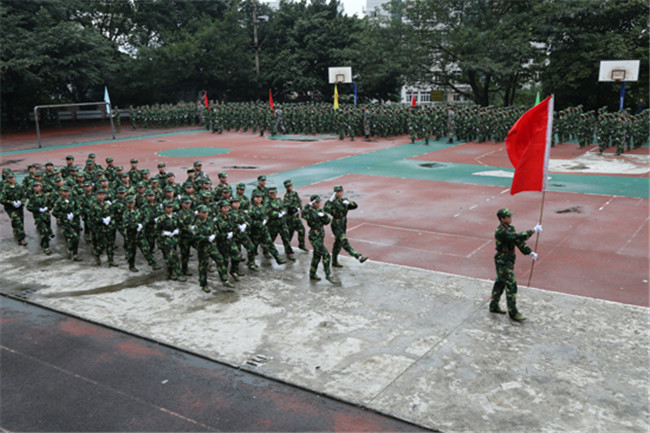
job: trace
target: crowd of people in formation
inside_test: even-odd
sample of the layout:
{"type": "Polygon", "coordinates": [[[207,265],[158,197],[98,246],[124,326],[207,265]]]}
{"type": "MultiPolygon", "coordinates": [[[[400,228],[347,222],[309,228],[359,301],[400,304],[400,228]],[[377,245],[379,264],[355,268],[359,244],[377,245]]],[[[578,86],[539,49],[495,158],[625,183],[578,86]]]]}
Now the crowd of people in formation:
{"type": "Polygon", "coordinates": [[[115,252],[121,238],[129,271],[136,272],[136,254],[138,249],[154,271],[161,268],[154,253],[159,250],[164,262],[168,279],[182,281],[191,275],[188,266],[192,247],[197,252],[199,284],[203,291],[210,292],[207,273],[217,271],[223,285],[230,288],[243,274],[240,265],[244,261],[251,272],[259,272],[256,257],[260,247],[264,256],[280,264],[296,260],[290,240],[296,235],[299,249],[306,251],[304,219],[309,229],[308,237],[313,251],[309,274],[311,280],[320,280],[317,271],[321,262],[327,280],[334,284],[338,283],[330,267],[343,267],[337,258],[343,249],[362,263],[368,259],[353,249],[346,235],[348,211],[357,208],[358,204],[344,196],[343,186],[335,186],[332,194],[324,203],[319,195],[312,195],[304,206],[291,180],[284,181],[284,195],[282,199],[276,186],[266,187],[266,176],[260,175],[250,195],[246,195],[246,184],[238,183],[233,189],[226,172],[220,172],[215,185],[203,170],[201,161],[194,161],[193,167],[187,169],[185,181],[179,182],[173,172],[167,172],[165,163],[159,163],[155,174],[144,168],[138,168],[138,159],[131,159],[129,169],[116,165],[112,157],[106,158],[105,168],[96,162],[96,154],[90,153],[83,168],[76,167],[74,155],[66,155],[66,166],[57,167],[51,162],[45,163],[43,172],[36,164],[29,164],[27,176],[19,184],[12,170],[3,169],[0,200],[11,223],[14,238],[19,245],[27,245],[24,224],[24,209],[32,213],[42,251],[47,255],[51,255],[50,242],[54,237],[53,218],[65,242],[67,259],[77,261],[83,260],[79,248],[82,233],[85,242],[90,244],[95,266],[101,266],[105,254],[108,267],[116,267],[115,252]],[[324,244],[325,228],[329,223],[335,239],[331,255],[324,244]],[[279,235],[285,254],[280,254],[274,243],[279,235]]]}
{"type": "MultiPolygon", "coordinates": [[[[408,135],[413,142],[423,140],[427,145],[431,139],[448,138],[450,143],[455,137],[458,141],[503,142],[512,126],[525,111],[523,107],[504,107],[468,105],[430,105],[412,106],[400,104],[371,104],[357,105],[341,104],[337,110],[329,103],[295,103],[275,104],[274,109],[262,102],[223,103],[210,102],[208,109],[201,103],[196,105],[185,103],[174,105],[159,105],[130,108],[129,115],[132,127],[154,128],[204,124],[205,128],[213,132],[234,131],[275,134],[337,134],[341,140],[345,137],[384,137],[408,135]]],[[[641,146],[649,140],[650,110],[640,110],[632,116],[627,109],[610,113],[605,106],[596,111],[583,111],[582,106],[565,108],[555,114],[553,144],[575,140],[582,147],[597,143],[601,152],[611,147],[615,148],[617,154],[641,146]]]]}

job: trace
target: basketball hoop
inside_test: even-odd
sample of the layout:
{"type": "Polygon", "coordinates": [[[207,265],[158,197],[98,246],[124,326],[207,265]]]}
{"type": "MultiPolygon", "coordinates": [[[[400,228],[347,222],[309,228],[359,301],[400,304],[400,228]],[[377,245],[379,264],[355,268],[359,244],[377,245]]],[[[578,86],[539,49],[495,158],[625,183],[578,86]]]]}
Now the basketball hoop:
{"type": "Polygon", "coordinates": [[[626,75],[626,70],[624,69],[612,69],[611,74],[611,79],[616,82],[620,82],[624,80],[626,75]]]}

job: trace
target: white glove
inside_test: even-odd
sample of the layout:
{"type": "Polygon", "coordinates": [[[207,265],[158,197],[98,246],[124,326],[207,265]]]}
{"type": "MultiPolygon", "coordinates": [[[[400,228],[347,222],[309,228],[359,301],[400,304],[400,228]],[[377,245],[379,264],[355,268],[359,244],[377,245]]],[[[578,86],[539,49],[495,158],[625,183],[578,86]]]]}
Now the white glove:
{"type": "Polygon", "coordinates": [[[282,218],[286,213],[285,211],[281,211],[278,215],[278,218],[282,218]]]}
{"type": "Polygon", "coordinates": [[[211,235],[210,235],[208,239],[211,244],[214,240],[216,236],[213,234],[211,235]]]}
{"type": "Polygon", "coordinates": [[[299,209],[297,209],[295,213],[293,215],[294,217],[298,217],[300,213],[299,209]]]}
{"type": "Polygon", "coordinates": [[[172,232],[172,236],[177,235],[179,234],[179,230],[178,228],[176,229],[172,232]]]}
{"type": "Polygon", "coordinates": [[[227,235],[227,239],[232,239],[233,237],[233,232],[228,232],[227,235]]]}
{"type": "Polygon", "coordinates": [[[244,232],[246,227],[246,224],[240,224],[242,225],[238,225],[240,232],[244,232]]]}
{"type": "Polygon", "coordinates": [[[538,258],[538,254],[535,252],[531,252],[530,255],[531,257],[535,262],[538,258]]]}
{"type": "Polygon", "coordinates": [[[538,223],[534,228],[535,233],[539,233],[543,231],[542,226],[542,225],[538,223]]]}
{"type": "Polygon", "coordinates": [[[112,201],[108,200],[104,201],[107,203],[105,204],[112,205],[112,201]]]}
{"type": "Polygon", "coordinates": [[[164,236],[169,237],[173,236],[171,232],[168,231],[164,231],[162,232],[164,236]]]}
{"type": "Polygon", "coordinates": [[[336,194],[335,191],[329,199],[330,202],[333,202],[336,197],[336,194]]]}
{"type": "Polygon", "coordinates": [[[109,215],[108,217],[102,218],[102,220],[105,225],[109,225],[111,220],[110,216],[109,215]]]}
{"type": "Polygon", "coordinates": [[[195,230],[195,225],[191,225],[190,228],[190,230],[193,234],[195,230]]]}
{"type": "Polygon", "coordinates": [[[74,216],[73,213],[68,213],[66,217],[68,218],[66,219],[70,221],[72,220],[74,216]]]}
{"type": "Polygon", "coordinates": [[[137,227],[136,231],[139,232],[141,231],[143,227],[142,224],[139,223],[137,227]]]}
{"type": "Polygon", "coordinates": [[[159,219],[159,217],[155,217],[154,220],[155,223],[157,223],[159,219]]]}
{"type": "Polygon", "coordinates": [[[13,202],[13,206],[16,208],[19,208],[21,206],[22,202],[19,200],[17,200],[13,202]]]}
{"type": "Polygon", "coordinates": [[[318,215],[319,217],[323,217],[324,215],[324,213],[323,212],[319,212],[318,215]]]}
{"type": "Polygon", "coordinates": [[[349,205],[349,202],[346,198],[344,201],[343,199],[343,204],[348,205],[349,205]]]}
{"type": "Polygon", "coordinates": [[[262,222],[262,225],[265,226],[267,222],[267,221],[265,218],[262,222]]]}
{"type": "Polygon", "coordinates": [[[41,207],[43,208],[39,208],[39,212],[42,213],[47,211],[47,208],[45,207],[41,207]]]}

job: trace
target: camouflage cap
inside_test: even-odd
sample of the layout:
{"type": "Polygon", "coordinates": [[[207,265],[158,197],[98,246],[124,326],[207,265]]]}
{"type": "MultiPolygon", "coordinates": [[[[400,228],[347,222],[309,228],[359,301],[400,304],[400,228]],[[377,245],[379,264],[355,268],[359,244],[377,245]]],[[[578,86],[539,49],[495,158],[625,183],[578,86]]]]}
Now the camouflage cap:
{"type": "Polygon", "coordinates": [[[73,171],[77,171],[79,170],[77,166],[73,165],[74,166],[70,166],[68,170],[68,171],[72,172],[73,171]]]}
{"type": "Polygon", "coordinates": [[[38,170],[34,172],[34,177],[41,177],[43,176],[43,172],[39,170],[38,170]]]}
{"type": "Polygon", "coordinates": [[[136,184],[136,188],[144,188],[146,186],[144,182],[141,181],[136,184]]]}
{"type": "Polygon", "coordinates": [[[82,185],[85,187],[92,187],[93,185],[93,183],[89,181],[87,181],[82,185]]]}
{"type": "Polygon", "coordinates": [[[73,160],[75,159],[73,155],[67,155],[65,159],[68,160],[73,160]]]}
{"type": "Polygon", "coordinates": [[[55,177],[54,181],[56,182],[60,182],[64,180],[63,179],[62,177],[55,177]]]}
{"type": "Polygon", "coordinates": [[[153,177],[155,178],[150,179],[150,183],[152,184],[154,183],[159,184],[159,179],[157,177],[153,177]]]}
{"type": "Polygon", "coordinates": [[[166,174],[166,178],[172,177],[176,177],[175,176],[173,172],[169,172],[166,174]]]}
{"type": "Polygon", "coordinates": [[[289,179],[288,179],[283,182],[283,183],[285,187],[291,186],[292,185],[292,181],[289,179]]]}
{"type": "Polygon", "coordinates": [[[149,174],[150,172],[148,168],[145,168],[141,170],[141,173],[144,174],[149,174]]]}
{"type": "Polygon", "coordinates": [[[59,189],[62,191],[68,191],[68,192],[70,191],[70,187],[68,185],[64,185],[59,189]]]}
{"type": "Polygon", "coordinates": [[[96,175],[99,176],[103,175],[106,173],[102,170],[100,169],[96,171],[96,175]]]}
{"type": "Polygon", "coordinates": [[[28,164],[27,168],[30,169],[28,168],[36,167],[36,164],[35,163],[32,163],[28,164]]]}
{"type": "Polygon", "coordinates": [[[92,159],[87,159],[86,161],[86,165],[92,165],[93,163],[92,159]]]}
{"type": "Polygon", "coordinates": [[[96,155],[94,153],[90,153],[88,156],[88,158],[96,158],[96,155]]]}
{"type": "Polygon", "coordinates": [[[261,191],[257,190],[255,190],[254,192],[253,190],[252,197],[259,197],[257,196],[262,197],[263,195],[263,193],[261,191]]]}
{"type": "Polygon", "coordinates": [[[514,214],[510,209],[506,208],[502,208],[497,211],[497,216],[498,218],[502,218],[506,216],[509,216],[514,214]]]}
{"type": "Polygon", "coordinates": [[[201,198],[211,198],[211,194],[210,191],[202,191],[200,194],[201,198]]]}
{"type": "Polygon", "coordinates": [[[14,178],[15,176],[15,175],[12,171],[9,171],[5,172],[5,177],[10,178],[14,178]]]}
{"type": "Polygon", "coordinates": [[[121,166],[116,166],[115,169],[117,171],[121,171],[123,170],[123,166],[119,165],[121,166]]]}
{"type": "Polygon", "coordinates": [[[129,174],[127,173],[123,173],[120,175],[122,178],[129,177],[129,174]]]}
{"type": "Polygon", "coordinates": [[[199,213],[200,212],[209,212],[209,207],[203,204],[201,205],[199,205],[197,209],[199,213]]]}
{"type": "Polygon", "coordinates": [[[107,163],[115,161],[114,160],[114,158],[109,156],[109,157],[106,158],[106,161],[107,163]]]}
{"type": "Polygon", "coordinates": [[[246,187],[247,186],[243,183],[238,183],[236,186],[237,189],[245,189],[246,187]]]}
{"type": "Polygon", "coordinates": [[[165,192],[174,192],[174,188],[170,185],[168,187],[167,185],[164,189],[165,192]]]}
{"type": "Polygon", "coordinates": [[[258,181],[261,181],[266,180],[266,176],[264,175],[259,175],[257,178],[258,181]]]}
{"type": "Polygon", "coordinates": [[[312,194],[310,197],[310,201],[313,202],[320,202],[321,200],[321,199],[320,195],[316,194],[312,194]]]}
{"type": "Polygon", "coordinates": [[[194,166],[202,166],[202,165],[201,161],[197,160],[196,159],[193,163],[194,166]]]}
{"type": "Polygon", "coordinates": [[[338,186],[334,186],[333,191],[337,192],[338,191],[343,191],[343,187],[340,185],[336,185],[338,186]]]}
{"type": "Polygon", "coordinates": [[[192,203],[192,201],[191,197],[187,196],[186,196],[182,199],[182,203],[192,203]]]}
{"type": "Polygon", "coordinates": [[[98,189],[95,193],[95,194],[99,194],[101,193],[106,194],[107,192],[106,190],[102,189],[98,189]]]}
{"type": "Polygon", "coordinates": [[[145,191],[145,195],[147,196],[151,196],[155,195],[154,191],[153,191],[149,189],[145,191]]]}
{"type": "Polygon", "coordinates": [[[196,170],[192,167],[188,168],[186,171],[187,173],[196,172],[196,170]]]}
{"type": "Polygon", "coordinates": [[[191,187],[194,188],[194,184],[193,183],[188,181],[183,184],[183,188],[187,188],[191,187]]]}
{"type": "Polygon", "coordinates": [[[277,187],[273,186],[272,186],[268,188],[268,192],[271,193],[277,193],[277,187]]]}
{"type": "Polygon", "coordinates": [[[135,202],[135,197],[131,195],[130,195],[125,198],[125,202],[129,203],[131,202],[135,202]]]}
{"type": "Polygon", "coordinates": [[[202,181],[202,184],[211,184],[211,183],[210,179],[206,178],[205,177],[202,181]]]}
{"type": "Polygon", "coordinates": [[[85,173],[82,171],[79,172],[75,175],[78,177],[85,178],[85,173]]]}
{"type": "Polygon", "coordinates": [[[48,161],[48,162],[45,163],[45,166],[51,166],[55,165],[53,163],[48,161]]]}
{"type": "Polygon", "coordinates": [[[130,163],[138,163],[138,159],[136,158],[132,158],[131,160],[130,158],[130,163]]]}
{"type": "Polygon", "coordinates": [[[169,207],[173,207],[173,202],[170,200],[165,200],[163,205],[164,205],[165,208],[169,207]]]}
{"type": "Polygon", "coordinates": [[[222,207],[226,206],[230,206],[230,205],[229,201],[225,200],[221,200],[219,203],[219,206],[222,207]]]}
{"type": "Polygon", "coordinates": [[[32,184],[33,187],[38,186],[43,186],[43,184],[41,182],[37,181],[32,184]]]}
{"type": "Polygon", "coordinates": [[[159,162],[157,165],[158,168],[166,167],[166,164],[163,162],[159,162]]]}
{"type": "Polygon", "coordinates": [[[240,202],[240,198],[236,196],[235,197],[231,197],[230,200],[231,203],[238,202],[240,202]]]}
{"type": "Polygon", "coordinates": [[[221,172],[217,174],[219,178],[224,178],[228,177],[228,174],[225,172],[221,172]]]}
{"type": "Polygon", "coordinates": [[[122,186],[121,186],[116,189],[117,194],[118,193],[126,193],[127,191],[126,187],[122,186]]]}

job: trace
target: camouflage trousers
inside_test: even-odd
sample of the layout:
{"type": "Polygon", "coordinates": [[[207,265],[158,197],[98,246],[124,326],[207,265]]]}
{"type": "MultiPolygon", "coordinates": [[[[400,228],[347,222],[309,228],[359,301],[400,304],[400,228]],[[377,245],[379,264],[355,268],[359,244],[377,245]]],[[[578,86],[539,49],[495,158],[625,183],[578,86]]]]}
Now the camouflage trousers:
{"type": "Polygon", "coordinates": [[[51,218],[49,212],[42,212],[44,213],[34,214],[35,224],[40,237],[40,245],[42,249],[48,249],[51,236],[53,234],[51,226],[51,218]]]}
{"type": "Polygon", "coordinates": [[[251,241],[254,247],[255,251],[257,251],[257,247],[261,245],[263,251],[271,255],[277,260],[280,258],[279,253],[274,245],[268,230],[265,225],[263,228],[259,230],[254,230],[251,234],[251,241]]]}
{"type": "Polygon", "coordinates": [[[278,235],[279,234],[282,241],[285,252],[285,254],[293,254],[294,252],[292,248],[290,243],[291,237],[287,228],[286,224],[281,220],[277,221],[274,221],[268,224],[268,229],[271,242],[274,242],[278,235]]]}
{"type": "Polygon", "coordinates": [[[148,242],[144,234],[135,230],[128,230],[124,239],[125,243],[126,256],[129,266],[132,267],[135,265],[135,258],[138,247],[149,264],[154,265],[155,261],[148,242]]]}
{"type": "Polygon", "coordinates": [[[227,269],[226,264],[215,244],[208,242],[202,242],[197,246],[198,258],[198,263],[199,283],[201,287],[207,286],[208,271],[210,263],[210,259],[216,263],[218,272],[222,282],[228,280],[227,269]]]}
{"type": "Polygon", "coordinates": [[[255,259],[256,251],[255,245],[251,241],[247,233],[238,232],[235,236],[235,246],[239,253],[241,246],[247,251],[248,265],[255,264],[255,259]]]}
{"type": "Polygon", "coordinates": [[[239,264],[242,260],[240,252],[235,242],[231,239],[225,239],[217,242],[217,248],[224,261],[224,265],[227,269],[230,262],[230,272],[238,272],[239,268],[239,264]]]}
{"type": "Polygon", "coordinates": [[[310,276],[316,275],[317,269],[320,262],[323,261],[323,266],[326,276],[329,276],[331,272],[330,268],[331,266],[331,256],[324,244],[324,238],[325,232],[322,228],[318,230],[310,230],[309,235],[309,240],[313,250],[310,268],[310,276]]]}
{"type": "Polygon", "coordinates": [[[514,272],[514,254],[499,253],[495,255],[495,261],[497,276],[496,280],[493,286],[491,298],[490,309],[496,309],[499,305],[499,301],[505,289],[508,313],[512,317],[517,315],[518,311],[516,305],[517,285],[514,272]]]}
{"type": "Polygon", "coordinates": [[[301,220],[298,216],[287,216],[286,225],[288,232],[289,242],[293,237],[295,231],[297,234],[299,245],[300,247],[304,247],[305,243],[305,234],[306,236],[305,228],[301,220]]]}
{"type": "Polygon", "coordinates": [[[114,252],[115,236],[115,229],[101,229],[94,228],[92,231],[93,253],[97,258],[102,254],[105,249],[109,262],[113,261],[114,252]]]}
{"type": "Polygon", "coordinates": [[[348,239],[346,235],[346,231],[347,221],[344,219],[340,220],[333,220],[331,227],[335,240],[332,249],[332,255],[335,261],[336,261],[339,254],[342,249],[349,253],[352,257],[359,258],[360,254],[351,246],[348,239]]]}
{"type": "Polygon", "coordinates": [[[151,224],[149,223],[144,226],[144,234],[147,241],[149,245],[149,247],[152,252],[155,250],[156,242],[156,237],[157,239],[155,228],[155,224],[151,224]]]}
{"type": "Polygon", "coordinates": [[[179,259],[176,249],[178,245],[178,240],[173,237],[162,236],[158,240],[158,244],[166,264],[167,274],[167,278],[182,277],[179,259]]]}
{"type": "Polygon", "coordinates": [[[71,252],[77,256],[80,237],[79,233],[80,231],[80,227],[79,222],[74,220],[70,221],[61,222],[60,226],[62,229],[64,237],[66,240],[66,244],[67,250],[71,252]]]}
{"type": "Polygon", "coordinates": [[[188,265],[191,249],[192,244],[191,235],[181,234],[179,241],[179,245],[181,268],[181,272],[185,274],[188,270],[188,265]]]}
{"type": "Polygon", "coordinates": [[[26,236],[24,230],[24,212],[22,206],[18,208],[9,208],[5,207],[5,211],[6,211],[11,221],[11,224],[15,240],[19,242],[25,239],[26,236]]]}

